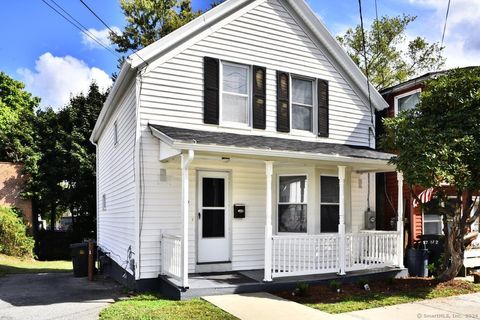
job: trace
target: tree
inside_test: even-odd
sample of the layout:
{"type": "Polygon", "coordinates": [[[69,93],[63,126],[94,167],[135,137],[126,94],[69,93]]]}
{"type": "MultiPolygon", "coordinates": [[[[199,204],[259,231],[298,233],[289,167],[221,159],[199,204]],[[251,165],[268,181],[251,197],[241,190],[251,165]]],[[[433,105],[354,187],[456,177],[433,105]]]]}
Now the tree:
{"type": "Polygon", "coordinates": [[[24,90],[25,86],[24,84],[11,78],[3,72],[0,72],[0,161],[27,162],[27,165],[35,165],[35,151],[33,147],[34,143],[34,130],[33,123],[34,113],[40,102],[39,98],[33,96],[24,90]]]}
{"type": "MultiPolygon", "coordinates": [[[[110,40],[117,45],[117,51],[121,53],[125,53],[131,50],[136,51],[141,49],[151,44],[193,20],[203,13],[201,10],[197,11],[192,10],[191,0],[121,0],[120,2],[123,12],[128,23],[121,34],[110,33],[110,40]]],[[[221,4],[225,0],[217,0],[210,3],[211,8],[221,4]]],[[[120,59],[120,66],[124,59],[120,59]]]]}
{"type": "Polygon", "coordinates": [[[390,18],[385,16],[378,20],[375,19],[370,29],[365,31],[366,64],[364,58],[363,35],[361,26],[348,29],[344,35],[336,37],[353,60],[368,77],[372,83],[377,89],[381,89],[392,86],[405,81],[417,75],[426,71],[436,71],[444,65],[445,60],[442,56],[442,49],[438,43],[429,44],[424,38],[417,37],[407,42],[406,30],[408,25],[416,20],[416,16],[404,15],[390,18]]]}
{"type": "Polygon", "coordinates": [[[126,19],[128,23],[121,34],[110,32],[110,40],[117,45],[117,51],[123,53],[133,50],[135,51],[143,48],[149,45],[178,28],[184,25],[199,16],[201,12],[192,10],[191,4],[191,0],[121,0],[120,4],[126,19]]]}
{"type": "Polygon", "coordinates": [[[426,85],[426,90],[422,93],[420,102],[415,109],[403,112],[396,118],[384,119],[386,132],[383,142],[384,146],[399,153],[391,161],[402,173],[411,190],[415,184],[427,188],[433,187],[437,192],[438,197],[446,203],[445,182],[456,191],[456,199],[454,207],[445,206],[439,210],[444,222],[444,232],[446,241],[443,267],[439,276],[441,280],[452,280],[458,273],[462,265],[465,247],[464,237],[471,225],[480,215],[480,210],[475,212],[472,196],[480,192],[480,68],[453,69],[446,74],[430,81],[426,85]]]}

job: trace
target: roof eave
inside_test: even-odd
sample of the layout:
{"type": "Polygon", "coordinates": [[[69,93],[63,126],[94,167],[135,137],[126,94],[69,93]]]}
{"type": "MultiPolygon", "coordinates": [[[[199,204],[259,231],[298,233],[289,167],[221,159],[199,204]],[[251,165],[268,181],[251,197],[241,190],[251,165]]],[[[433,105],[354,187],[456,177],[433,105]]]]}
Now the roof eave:
{"type": "Polygon", "coordinates": [[[135,68],[131,67],[131,62],[127,59],[123,64],[120,73],[117,78],[106,100],[103,105],[102,109],[98,117],[94,128],[90,137],[90,141],[95,144],[99,139],[108,121],[116,109],[118,99],[120,99],[123,92],[126,88],[135,74],[135,68]]]}

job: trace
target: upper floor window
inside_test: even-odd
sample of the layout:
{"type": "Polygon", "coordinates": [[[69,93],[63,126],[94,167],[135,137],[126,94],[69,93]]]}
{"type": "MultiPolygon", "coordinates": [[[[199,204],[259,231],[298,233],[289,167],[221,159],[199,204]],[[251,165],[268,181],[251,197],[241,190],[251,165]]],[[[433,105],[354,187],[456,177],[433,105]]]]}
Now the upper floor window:
{"type": "Polygon", "coordinates": [[[250,75],[250,67],[245,65],[236,64],[223,62],[222,65],[223,70],[222,75],[222,89],[221,95],[222,99],[221,110],[221,118],[222,122],[234,123],[248,126],[250,123],[250,75]]]}
{"type": "Polygon", "coordinates": [[[418,90],[408,92],[399,96],[395,97],[395,115],[399,114],[398,113],[403,111],[412,109],[416,107],[416,106],[420,101],[420,97],[421,89],[416,89],[418,90]]]}
{"type": "Polygon", "coordinates": [[[295,130],[301,130],[311,132],[313,132],[314,104],[314,81],[305,79],[292,77],[292,128],[295,130]]]}

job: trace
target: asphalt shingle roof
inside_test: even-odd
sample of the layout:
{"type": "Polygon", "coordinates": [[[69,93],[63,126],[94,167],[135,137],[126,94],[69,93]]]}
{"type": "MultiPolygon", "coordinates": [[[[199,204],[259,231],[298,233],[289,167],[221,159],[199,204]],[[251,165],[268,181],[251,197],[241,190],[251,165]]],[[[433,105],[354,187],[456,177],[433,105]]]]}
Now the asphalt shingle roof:
{"type": "Polygon", "coordinates": [[[194,143],[204,145],[231,146],[242,148],[252,148],[262,150],[268,150],[298,152],[302,152],[316,154],[342,156],[356,158],[383,160],[388,160],[394,155],[377,151],[370,148],[331,143],[315,142],[269,137],[254,135],[245,135],[229,133],[204,131],[180,128],[150,124],[149,126],[159,131],[176,142],[189,143],[194,143]]]}

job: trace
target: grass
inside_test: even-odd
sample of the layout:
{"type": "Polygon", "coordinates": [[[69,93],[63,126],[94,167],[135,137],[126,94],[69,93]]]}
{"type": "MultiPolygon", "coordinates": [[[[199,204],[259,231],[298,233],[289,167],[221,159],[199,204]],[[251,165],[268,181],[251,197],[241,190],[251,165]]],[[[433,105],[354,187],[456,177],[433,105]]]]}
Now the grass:
{"type": "Polygon", "coordinates": [[[72,261],[38,261],[30,258],[24,259],[4,255],[0,254],[0,276],[3,276],[7,274],[14,274],[37,273],[64,272],[68,272],[72,270],[72,261]]]}
{"type": "Polygon", "coordinates": [[[136,296],[127,300],[122,300],[111,305],[102,311],[99,318],[101,320],[107,320],[118,319],[127,320],[131,319],[148,320],[183,320],[192,319],[227,320],[236,318],[206,301],[199,299],[193,299],[185,301],[178,301],[168,300],[152,294],[145,294],[136,296]]]}
{"type": "Polygon", "coordinates": [[[392,283],[388,283],[384,281],[373,281],[368,283],[372,291],[362,290],[359,286],[354,284],[342,285],[342,293],[337,293],[326,286],[316,286],[312,288],[306,297],[296,297],[288,296],[287,292],[278,293],[280,296],[306,305],[313,308],[326,312],[334,314],[387,306],[411,302],[428,299],[438,298],[480,292],[480,285],[458,280],[443,283],[439,283],[431,279],[397,279],[392,283]]]}

